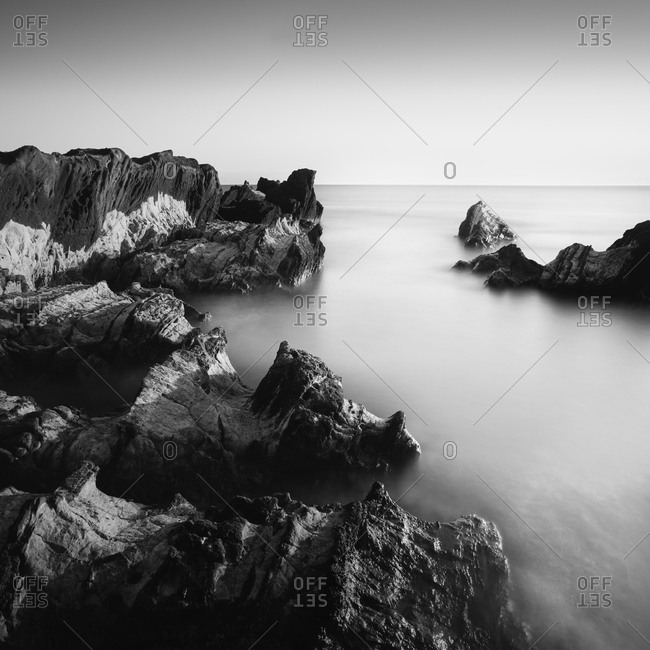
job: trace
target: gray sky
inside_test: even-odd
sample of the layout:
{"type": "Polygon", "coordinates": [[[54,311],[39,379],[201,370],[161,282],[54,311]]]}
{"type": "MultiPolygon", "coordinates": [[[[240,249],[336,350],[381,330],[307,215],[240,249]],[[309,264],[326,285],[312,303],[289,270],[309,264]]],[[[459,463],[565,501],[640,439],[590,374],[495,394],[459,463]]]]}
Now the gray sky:
{"type": "Polygon", "coordinates": [[[65,151],[74,147],[116,146],[135,156],[166,148],[214,165],[225,183],[257,180],[260,175],[284,179],[292,169],[305,166],[317,169],[319,183],[616,184],[647,184],[650,174],[650,84],[638,72],[650,79],[649,2],[631,2],[431,1],[281,1],[220,3],[215,0],[151,0],[147,2],[83,0],[23,2],[4,0],[0,8],[0,70],[3,92],[1,113],[3,134],[0,149],[10,150],[28,142],[46,151],[65,151]],[[16,47],[15,16],[47,14],[47,47],[16,47]],[[326,15],[326,47],[296,47],[295,15],[326,15]],[[612,33],[610,47],[578,47],[580,15],[612,15],[612,24],[592,31],[612,33]],[[442,167],[447,160],[456,163],[457,178],[445,181],[442,167]],[[476,140],[512,106],[511,110],[475,145],[476,140]],[[198,138],[221,116],[217,124],[195,144],[198,138]]]}

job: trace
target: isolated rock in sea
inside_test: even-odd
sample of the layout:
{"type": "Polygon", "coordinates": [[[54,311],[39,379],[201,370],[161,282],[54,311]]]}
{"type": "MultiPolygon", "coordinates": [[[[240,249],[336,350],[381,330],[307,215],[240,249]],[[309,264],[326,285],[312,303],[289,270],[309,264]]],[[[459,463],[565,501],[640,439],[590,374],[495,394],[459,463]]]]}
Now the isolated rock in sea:
{"type": "Polygon", "coordinates": [[[365,500],[344,505],[308,506],[283,493],[254,499],[238,497],[226,504],[215,496],[215,507],[200,512],[177,494],[167,507],[147,507],[102,493],[95,484],[96,468],[86,462],[54,494],[26,495],[13,491],[0,494],[0,507],[6,542],[2,549],[4,570],[0,579],[1,635],[16,647],[43,650],[65,647],[80,637],[94,649],[160,647],[169,649],[223,647],[246,650],[250,647],[323,650],[337,648],[499,650],[525,650],[530,644],[510,611],[508,599],[509,570],[496,526],[472,515],[449,523],[429,523],[412,516],[396,505],[380,484],[375,484],[365,500]],[[26,608],[27,602],[43,602],[48,606],[26,608]]]}
{"type": "MultiPolygon", "coordinates": [[[[406,430],[404,413],[399,412],[385,420],[372,415],[362,406],[344,398],[340,380],[316,357],[282,344],[275,361],[256,392],[244,385],[228,360],[224,330],[218,327],[204,335],[193,329],[183,315],[183,303],[169,294],[133,288],[130,293],[114,294],[103,283],[89,287],[71,286],[43,290],[42,308],[34,325],[19,325],[7,318],[14,332],[1,342],[5,392],[0,392],[0,487],[10,485],[32,491],[49,490],[86,458],[101,466],[100,481],[113,495],[126,491],[149,503],[179,491],[195,500],[204,500],[213,488],[226,495],[249,486],[266,486],[275,477],[315,468],[383,471],[419,455],[419,446],[406,430]],[[139,394],[127,411],[103,417],[88,417],[82,410],[64,407],[42,408],[34,398],[20,398],[9,393],[13,376],[25,368],[39,369],[46,359],[49,370],[91,367],[96,370],[108,358],[113,365],[122,362],[127,373],[129,359],[157,360],[144,377],[139,394]]],[[[0,302],[0,308],[11,300],[6,296],[0,302]]]]}
{"type": "Polygon", "coordinates": [[[505,246],[494,253],[479,256],[468,262],[459,261],[454,268],[464,268],[489,275],[485,283],[490,286],[535,286],[550,292],[588,295],[609,296],[627,300],[647,302],[650,298],[650,221],[645,221],[628,230],[605,251],[596,251],[590,246],[576,243],[560,251],[554,260],[543,266],[523,255],[520,249],[514,245],[505,246]]]}
{"type": "Polygon", "coordinates": [[[458,235],[464,242],[466,247],[478,247],[489,248],[497,246],[503,243],[516,240],[516,235],[504,221],[497,215],[481,200],[470,207],[464,220],[460,225],[458,235]]]}
{"type": "Polygon", "coordinates": [[[224,215],[220,211],[223,192],[215,169],[167,151],[132,159],[119,149],[77,149],[64,154],[46,154],[29,145],[9,153],[0,153],[0,293],[15,293],[55,283],[106,280],[123,288],[135,280],[147,286],[172,288],[181,291],[208,289],[248,291],[262,285],[295,285],[322,267],[324,247],[320,240],[322,207],[316,199],[313,184],[315,171],[299,169],[283,182],[259,180],[272,198],[246,187],[229,189],[224,198],[224,215]]]}

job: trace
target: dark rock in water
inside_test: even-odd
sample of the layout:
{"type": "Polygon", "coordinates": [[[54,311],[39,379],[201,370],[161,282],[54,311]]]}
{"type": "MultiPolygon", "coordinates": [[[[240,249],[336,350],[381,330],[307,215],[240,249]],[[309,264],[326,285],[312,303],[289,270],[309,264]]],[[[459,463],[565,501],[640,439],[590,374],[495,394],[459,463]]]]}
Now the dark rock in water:
{"type": "Polygon", "coordinates": [[[517,245],[509,244],[492,253],[482,254],[468,262],[462,261],[457,262],[454,268],[461,269],[468,269],[472,272],[489,275],[485,283],[489,286],[496,287],[519,286],[533,284],[538,281],[541,276],[543,267],[535,261],[528,259],[517,245]]]}
{"type": "Polygon", "coordinates": [[[464,221],[460,224],[458,235],[464,242],[466,247],[479,247],[490,248],[516,239],[516,235],[503,220],[490,209],[482,200],[470,207],[464,221]]]}
{"type": "MultiPolygon", "coordinates": [[[[116,294],[101,284],[90,287],[70,286],[42,290],[41,325],[14,325],[13,335],[1,341],[5,386],[11,385],[11,371],[25,366],[36,368],[46,356],[52,366],[98,365],[105,359],[149,358],[159,361],[145,374],[139,394],[128,410],[117,415],[90,418],[79,410],[40,407],[35,400],[0,392],[0,446],[6,459],[1,484],[37,491],[50,489],[83,460],[90,459],[101,467],[100,480],[109,493],[119,494],[134,484],[129,494],[149,503],[179,491],[196,501],[204,500],[211,490],[196,476],[199,472],[221,494],[227,495],[251,486],[266,486],[274,476],[317,466],[355,470],[385,470],[419,454],[419,446],[406,430],[403,412],[382,420],[344,397],[340,380],[316,357],[282,344],[275,361],[256,392],[244,385],[228,360],[225,335],[221,327],[202,335],[185,320],[183,303],[167,293],[153,292],[134,287],[132,293],[116,294]]],[[[8,296],[0,300],[5,317],[13,314],[8,296]]]]}
{"type": "Polygon", "coordinates": [[[246,181],[243,186],[233,186],[223,195],[219,212],[220,217],[228,221],[241,221],[258,224],[263,223],[270,223],[282,214],[281,210],[274,204],[266,200],[263,194],[252,189],[246,181]]]}
{"type": "Polygon", "coordinates": [[[207,516],[177,494],[166,508],[149,507],[103,494],[95,485],[96,468],[86,463],[52,494],[28,495],[10,490],[0,494],[1,525],[4,530],[3,562],[6,569],[0,577],[0,638],[23,649],[51,650],[69,646],[71,628],[96,650],[112,648],[227,648],[247,650],[251,647],[323,650],[337,648],[499,650],[526,650],[530,642],[515,622],[508,603],[509,568],[496,527],[476,516],[462,517],[451,523],[429,523],[412,516],[396,505],[380,484],[375,484],[365,500],[344,505],[307,506],[284,493],[252,499],[234,498],[227,507],[220,500],[207,516]],[[48,605],[42,608],[23,606],[36,596],[48,605]]]}
{"type": "Polygon", "coordinates": [[[297,465],[299,460],[311,459],[326,461],[339,457],[346,463],[359,463],[369,468],[380,467],[386,457],[393,463],[411,459],[420,453],[419,445],[406,430],[404,413],[399,411],[385,421],[379,420],[362,406],[344,398],[341,378],[333,374],[320,359],[303,351],[291,349],[286,341],[281,344],[274,362],[266,376],[261,381],[252,398],[253,412],[273,418],[282,426],[282,436],[279,441],[277,455],[280,461],[297,465]]]}
{"type": "Polygon", "coordinates": [[[513,245],[506,246],[491,254],[481,255],[468,262],[458,262],[454,268],[468,268],[475,272],[488,274],[486,284],[493,287],[524,286],[535,286],[550,292],[583,295],[609,296],[627,300],[646,302],[650,299],[650,221],[645,221],[628,230],[605,251],[596,251],[590,246],[576,243],[560,251],[554,260],[544,266],[525,257],[519,248],[513,245]]]}
{"type": "Polygon", "coordinates": [[[269,180],[263,177],[258,180],[257,189],[265,195],[267,200],[279,207],[283,213],[288,213],[304,224],[314,225],[319,223],[323,210],[322,205],[317,201],[314,188],[315,171],[307,169],[301,169],[292,172],[287,180],[282,182],[269,180]]]}
{"type": "Polygon", "coordinates": [[[44,154],[34,147],[23,147],[13,152],[0,153],[0,294],[18,292],[52,284],[106,280],[124,289],[134,281],[150,287],[164,287],[183,292],[207,289],[249,291],[259,286],[296,285],[321,268],[325,248],[320,241],[322,205],[315,199],[313,170],[298,170],[282,183],[260,179],[272,199],[246,185],[233,188],[223,196],[217,173],[212,167],[167,151],[132,160],[120,149],[77,149],[64,154],[44,154]]]}

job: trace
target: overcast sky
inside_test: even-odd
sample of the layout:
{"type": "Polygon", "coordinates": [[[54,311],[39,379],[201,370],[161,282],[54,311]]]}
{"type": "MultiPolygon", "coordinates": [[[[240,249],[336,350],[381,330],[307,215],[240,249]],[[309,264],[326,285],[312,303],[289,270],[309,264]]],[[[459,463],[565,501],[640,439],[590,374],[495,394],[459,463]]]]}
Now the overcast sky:
{"type": "Polygon", "coordinates": [[[650,79],[650,3],[527,1],[338,0],[325,2],[285,0],[220,2],[216,0],[82,1],[3,1],[0,7],[0,50],[2,150],[30,143],[46,151],[66,151],[70,148],[116,146],[135,156],[167,148],[215,166],[224,182],[256,181],[260,175],[284,179],[292,169],[306,166],[318,170],[318,183],[473,184],[646,184],[650,178],[650,84],[640,74],[650,79]],[[294,47],[296,15],[326,15],[326,47],[294,47]],[[15,23],[26,14],[47,15],[47,47],[17,47],[15,23]],[[610,47],[579,47],[578,16],[612,15],[612,25],[597,25],[593,32],[611,32],[610,47]],[[453,181],[444,179],[443,164],[454,161],[458,173],[453,181]]]}

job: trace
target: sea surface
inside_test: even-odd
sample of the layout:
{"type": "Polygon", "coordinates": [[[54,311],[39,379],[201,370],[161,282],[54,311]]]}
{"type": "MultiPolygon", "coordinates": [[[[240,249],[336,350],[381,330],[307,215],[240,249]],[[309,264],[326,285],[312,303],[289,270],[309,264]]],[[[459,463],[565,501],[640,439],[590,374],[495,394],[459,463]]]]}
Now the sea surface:
{"type": "MultiPolygon", "coordinates": [[[[325,207],[323,240],[327,248],[324,270],[297,289],[242,296],[192,296],[195,307],[213,312],[211,325],[225,326],[231,359],[248,384],[254,387],[269,368],[281,340],[320,356],[343,381],[345,395],[383,417],[404,409],[409,430],[422,444],[422,459],[405,473],[384,477],[389,492],[406,510],[428,520],[451,520],[471,512],[496,522],[511,566],[513,604],[540,648],[624,650],[649,647],[650,627],[650,525],[650,309],[599,300],[595,306],[530,290],[495,292],[484,287],[482,276],[450,270],[455,261],[473,257],[454,236],[469,206],[481,197],[520,235],[523,252],[536,260],[550,261],[564,246],[580,241],[602,251],[634,224],[648,218],[650,188],[430,187],[319,186],[316,193],[325,207]]],[[[347,501],[364,497],[371,484],[323,480],[294,482],[292,496],[311,502],[347,501]]]]}

